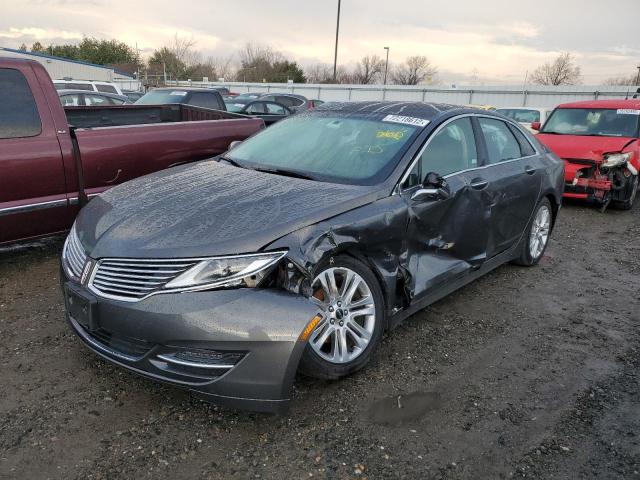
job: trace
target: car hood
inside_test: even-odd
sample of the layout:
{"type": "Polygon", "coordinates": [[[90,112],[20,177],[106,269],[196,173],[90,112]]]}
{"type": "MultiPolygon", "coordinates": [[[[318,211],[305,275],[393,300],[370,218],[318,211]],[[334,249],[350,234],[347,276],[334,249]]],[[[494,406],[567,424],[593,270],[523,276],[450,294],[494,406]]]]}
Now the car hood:
{"type": "Polygon", "coordinates": [[[366,204],[382,196],[382,192],[374,187],[356,186],[319,182],[244,169],[209,160],[158,172],[117,186],[95,198],[82,210],[76,222],[76,228],[82,244],[92,258],[116,257],[153,258],[196,257],[254,252],[288,233],[366,204]]]}
{"type": "Polygon", "coordinates": [[[564,135],[557,135],[540,133],[535,137],[548,147],[561,158],[574,159],[584,159],[601,161],[604,153],[619,152],[635,139],[626,137],[608,137],[586,136],[564,135]]]}

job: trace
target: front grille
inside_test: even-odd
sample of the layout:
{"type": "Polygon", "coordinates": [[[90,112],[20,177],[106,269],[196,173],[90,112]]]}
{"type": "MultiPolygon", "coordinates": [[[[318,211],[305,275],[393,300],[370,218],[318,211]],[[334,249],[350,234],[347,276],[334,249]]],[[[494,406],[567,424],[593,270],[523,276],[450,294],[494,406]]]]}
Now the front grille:
{"type": "Polygon", "coordinates": [[[196,264],[198,260],[156,259],[152,260],[138,259],[104,259],[99,262],[90,282],[90,288],[96,293],[105,297],[127,301],[134,301],[139,300],[162,288],[165,284],[196,264]]]}
{"type": "Polygon", "coordinates": [[[65,242],[63,249],[63,262],[67,270],[67,272],[74,280],[78,280],[81,276],[87,257],[83,247],[77,235],[74,224],[65,242]]]}

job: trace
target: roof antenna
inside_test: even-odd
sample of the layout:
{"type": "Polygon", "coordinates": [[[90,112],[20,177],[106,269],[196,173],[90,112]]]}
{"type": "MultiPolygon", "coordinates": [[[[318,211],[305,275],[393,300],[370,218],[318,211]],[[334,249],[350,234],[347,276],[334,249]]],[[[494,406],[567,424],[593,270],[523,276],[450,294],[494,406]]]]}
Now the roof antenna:
{"type": "Polygon", "coordinates": [[[629,98],[629,88],[628,88],[626,93],[625,100],[628,100],[629,98]]]}

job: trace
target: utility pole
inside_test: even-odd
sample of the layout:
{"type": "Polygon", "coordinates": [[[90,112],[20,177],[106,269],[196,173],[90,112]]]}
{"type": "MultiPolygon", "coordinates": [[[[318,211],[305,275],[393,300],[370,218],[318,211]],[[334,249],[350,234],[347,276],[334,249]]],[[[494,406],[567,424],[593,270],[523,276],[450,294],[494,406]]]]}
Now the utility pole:
{"type": "Polygon", "coordinates": [[[337,21],[336,29],[335,50],[334,57],[333,78],[333,82],[336,83],[337,69],[337,60],[338,46],[339,32],[340,14],[341,0],[338,0],[337,21]]]}
{"type": "Polygon", "coordinates": [[[636,86],[640,85],[640,65],[637,66],[638,72],[636,79],[636,83],[635,81],[636,86]]]}
{"type": "Polygon", "coordinates": [[[383,48],[386,50],[386,61],[385,66],[384,79],[383,84],[386,85],[387,83],[388,64],[389,62],[389,52],[390,48],[387,46],[383,48]]]}

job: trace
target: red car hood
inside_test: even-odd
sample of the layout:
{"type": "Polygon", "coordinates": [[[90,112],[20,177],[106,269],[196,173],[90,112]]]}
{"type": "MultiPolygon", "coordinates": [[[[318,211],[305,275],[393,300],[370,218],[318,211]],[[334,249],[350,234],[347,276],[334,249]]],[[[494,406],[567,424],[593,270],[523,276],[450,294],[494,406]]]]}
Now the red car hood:
{"type": "Polygon", "coordinates": [[[541,133],[537,135],[537,139],[547,146],[562,159],[585,159],[601,161],[604,153],[615,152],[620,152],[630,143],[635,140],[634,138],[624,137],[609,137],[587,136],[561,135],[555,135],[541,133]]]}

